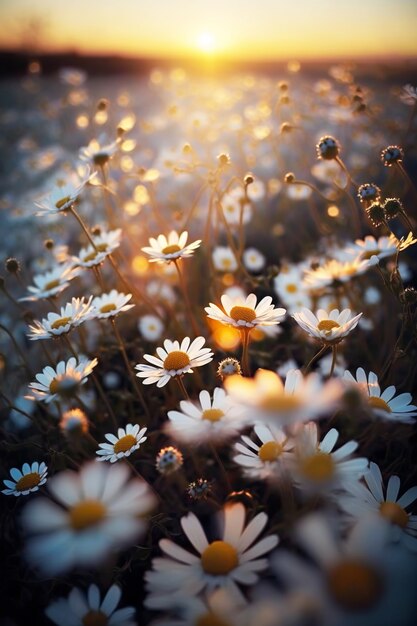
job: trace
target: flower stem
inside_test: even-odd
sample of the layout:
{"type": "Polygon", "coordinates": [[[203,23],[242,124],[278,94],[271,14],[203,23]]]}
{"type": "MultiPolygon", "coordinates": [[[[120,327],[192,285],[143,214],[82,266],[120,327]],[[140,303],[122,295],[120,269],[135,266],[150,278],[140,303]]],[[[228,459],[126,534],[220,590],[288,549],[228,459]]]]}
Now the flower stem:
{"type": "Polygon", "coordinates": [[[96,245],[85,223],[79,214],[74,207],[74,205],[72,205],[69,210],[74,216],[76,218],[82,229],[86,235],[90,243],[97,252],[98,252],[97,246],[96,245]]]}
{"type": "Polygon", "coordinates": [[[245,328],[241,330],[242,348],[242,370],[243,376],[250,377],[249,356],[249,341],[250,329],[245,328]]]}
{"type": "Polygon", "coordinates": [[[332,359],[331,368],[329,373],[329,377],[332,377],[334,370],[336,362],[337,354],[337,345],[333,345],[332,348],[332,359]]]}
{"type": "Polygon", "coordinates": [[[322,354],[327,350],[329,346],[326,344],[324,344],[318,353],[316,353],[307,365],[304,370],[305,375],[308,371],[309,371],[311,367],[317,359],[319,359],[322,354]]]}
{"type": "Polygon", "coordinates": [[[186,307],[187,315],[195,336],[199,336],[200,332],[197,324],[194,318],[192,311],[192,306],[188,294],[183,274],[179,266],[178,260],[175,258],[174,262],[178,275],[181,289],[183,293],[186,307]]]}
{"type": "Polygon", "coordinates": [[[181,392],[186,400],[189,400],[189,396],[187,391],[182,380],[182,377],[180,376],[176,376],[175,378],[179,387],[181,391],[181,392]]]}

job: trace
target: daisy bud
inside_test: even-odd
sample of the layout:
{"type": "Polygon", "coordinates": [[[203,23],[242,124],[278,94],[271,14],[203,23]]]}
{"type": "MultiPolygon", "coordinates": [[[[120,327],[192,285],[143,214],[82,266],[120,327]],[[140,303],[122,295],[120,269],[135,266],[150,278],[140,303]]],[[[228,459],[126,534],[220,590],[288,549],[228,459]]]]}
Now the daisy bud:
{"type": "Polygon", "coordinates": [[[91,232],[93,236],[100,236],[102,232],[102,230],[100,226],[96,225],[91,228],[91,232]]]}
{"type": "Polygon", "coordinates": [[[383,206],[384,208],[386,219],[392,219],[398,216],[398,214],[404,211],[402,204],[400,200],[396,198],[387,198],[385,201],[383,206]]]}
{"type": "Polygon", "coordinates": [[[288,90],[288,83],[285,82],[287,81],[281,81],[278,83],[278,87],[280,91],[285,92],[288,90]]]}
{"type": "Polygon", "coordinates": [[[290,123],[286,122],[285,122],[281,124],[280,131],[281,134],[288,133],[293,129],[293,127],[290,123]]]}
{"type": "Polygon", "coordinates": [[[53,249],[55,244],[53,239],[46,239],[44,242],[44,246],[46,250],[51,250],[53,249]]]}
{"type": "Polygon", "coordinates": [[[242,371],[241,370],[240,362],[236,359],[231,357],[228,357],[219,363],[217,371],[218,376],[223,380],[229,376],[236,375],[241,375],[242,371]]]}
{"type": "Polygon", "coordinates": [[[217,158],[218,162],[220,167],[225,167],[229,165],[231,161],[230,156],[226,153],[221,153],[217,158]]]}
{"type": "Polygon", "coordinates": [[[372,183],[366,183],[361,185],[358,189],[358,193],[357,194],[359,199],[362,204],[368,205],[373,202],[376,202],[380,200],[381,191],[379,187],[372,183]]]}
{"type": "Polygon", "coordinates": [[[7,259],[5,263],[5,267],[8,272],[12,274],[17,274],[21,269],[20,262],[15,258],[12,257],[7,259]]]}
{"type": "Polygon", "coordinates": [[[249,172],[245,175],[244,180],[244,184],[246,187],[250,185],[254,182],[254,177],[252,173],[250,172],[249,172]]]}
{"type": "Polygon", "coordinates": [[[126,131],[125,130],[123,127],[120,126],[116,128],[117,139],[122,139],[126,131]]]}
{"type": "Polygon", "coordinates": [[[179,450],[173,446],[169,446],[161,449],[156,458],[156,469],[162,474],[170,474],[178,470],[182,466],[183,462],[183,456],[179,450]]]}
{"type": "Polygon", "coordinates": [[[109,104],[109,102],[107,99],[103,98],[99,100],[97,104],[97,111],[104,111],[108,108],[109,104]]]}
{"type": "Polygon", "coordinates": [[[384,207],[378,202],[373,202],[370,206],[366,208],[366,210],[368,217],[374,226],[377,227],[384,223],[386,219],[384,207]]]}
{"type": "Polygon", "coordinates": [[[289,105],[290,99],[288,95],[282,95],[280,98],[279,103],[282,104],[287,105],[288,103],[289,105]]]}
{"type": "Polygon", "coordinates": [[[291,172],[290,172],[286,174],[284,178],[284,182],[287,184],[290,184],[294,182],[296,177],[295,178],[295,174],[291,172]]]}
{"type": "Polygon", "coordinates": [[[194,151],[193,150],[192,146],[188,143],[187,143],[183,146],[182,150],[184,154],[190,154],[194,151]]]}
{"type": "Polygon", "coordinates": [[[316,147],[317,154],[318,158],[326,160],[330,160],[334,159],[338,157],[340,148],[338,143],[334,137],[330,136],[321,137],[316,147]]]}
{"type": "Polygon", "coordinates": [[[390,167],[395,164],[403,161],[404,156],[404,152],[402,148],[398,146],[393,145],[389,146],[382,150],[381,155],[381,160],[385,166],[390,167]]]}
{"type": "Polygon", "coordinates": [[[206,479],[200,478],[188,484],[187,493],[190,498],[197,501],[206,499],[210,495],[212,487],[212,483],[206,479]]]}

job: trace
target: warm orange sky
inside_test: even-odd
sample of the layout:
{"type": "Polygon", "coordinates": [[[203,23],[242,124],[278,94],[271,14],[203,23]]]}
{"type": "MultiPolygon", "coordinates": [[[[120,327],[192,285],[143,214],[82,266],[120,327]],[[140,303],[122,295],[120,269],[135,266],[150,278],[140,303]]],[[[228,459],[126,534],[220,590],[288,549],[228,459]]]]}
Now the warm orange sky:
{"type": "Polygon", "coordinates": [[[417,56],[417,1],[411,0],[146,0],[0,0],[0,19],[3,24],[1,47],[20,47],[23,42],[34,41],[41,51],[66,50],[94,53],[113,53],[162,57],[203,55],[246,59],[271,59],[376,56],[388,58],[398,56],[417,56]],[[35,37],[27,34],[30,18],[37,21],[35,37]]]}

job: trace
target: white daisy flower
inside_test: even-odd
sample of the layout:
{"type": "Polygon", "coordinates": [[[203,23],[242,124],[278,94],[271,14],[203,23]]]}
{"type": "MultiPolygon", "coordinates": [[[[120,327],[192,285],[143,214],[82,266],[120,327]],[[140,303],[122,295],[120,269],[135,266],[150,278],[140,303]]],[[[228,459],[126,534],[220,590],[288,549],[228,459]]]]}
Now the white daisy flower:
{"type": "Polygon", "coordinates": [[[34,285],[27,288],[31,295],[18,299],[20,301],[35,301],[53,297],[59,294],[69,286],[72,279],[79,275],[79,271],[71,265],[61,264],[42,274],[38,274],[33,277],[34,285]]]}
{"type": "Polygon", "coordinates": [[[417,406],[410,404],[412,401],[412,397],[410,393],[405,393],[395,396],[396,391],[396,387],[392,385],[388,387],[381,393],[381,389],[379,384],[377,375],[373,372],[369,372],[368,377],[363,368],[359,367],[356,372],[356,378],[347,370],[344,374],[344,379],[350,383],[354,383],[358,385],[364,397],[371,412],[381,418],[390,421],[397,421],[405,423],[414,423],[413,417],[417,416],[417,406]]]}
{"type": "Polygon", "coordinates": [[[236,258],[231,248],[226,246],[218,246],[213,249],[212,255],[212,259],[214,268],[218,271],[225,272],[232,272],[236,271],[238,266],[236,258]]]}
{"type": "Polygon", "coordinates": [[[403,88],[403,90],[401,94],[400,93],[400,98],[403,103],[410,106],[415,106],[417,101],[417,88],[413,86],[410,84],[406,84],[403,88]]]}
{"type": "Polygon", "coordinates": [[[95,246],[91,244],[79,250],[78,257],[73,257],[74,263],[78,266],[88,268],[99,265],[120,246],[122,231],[121,229],[115,229],[115,230],[104,232],[97,236],[94,236],[93,239],[95,246]]]}
{"type": "Polygon", "coordinates": [[[241,211],[242,213],[242,224],[246,224],[249,223],[252,217],[252,208],[250,202],[245,201],[243,196],[238,197],[238,195],[230,193],[224,195],[221,200],[221,205],[223,209],[224,216],[227,222],[232,225],[239,225],[241,218],[241,211]]]}
{"type": "Polygon", "coordinates": [[[181,518],[181,526],[187,538],[198,553],[198,555],[188,551],[168,539],[163,539],[158,543],[161,549],[167,556],[153,559],[153,569],[145,575],[148,590],[152,596],[165,596],[169,593],[195,595],[204,590],[209,592],[221,586],[229,594],[239,594],[238,585],[254,585],[258,580],[258,572],[268,567],[268,559],[260,558],[278,545],[278,536],[272,534],[253,544],[267,524],[268,517],[264,512],[256,515],[245,528],[245,508],[240,502],[225,507],[223,511],[224,525],[221,539],[209,542],[199,520],[192,512],[181,518]]]}
{"type": "Polygon", "coordinates": [[[105,137],[101,136],[98,140],[96,139],[91,140],[88,146],[81,148],[79,152],[79,158],[84,161],[96,166],[104,166],[114,155],[116,153],[120,143],[119,139],[112,142],[106,142],[105,137]]]}
{"type": "Polygon", "coordinates": [[[52,312],[48,313],[47,318],[43,318],[42,321],[34,320],[33,325],[29,325],[30,332],[28,334],[29,339],[33,340],[42,339],[47,339],[67,333],[90,318],[91,312],[91,303],[93,298],[91,295],[87,301],[83,298],[72,298],[71,302],[60,308],[60,313],[52,312]]]}
{"type": "Polygon", "coordinates": [[[208,317],[224,324],[230,325],[240,329],[246,328],[250,329],[259,326],[265,326],[278,324],[282,321],[286,313],[285,309],[281,308],[277,308],[272,304],[272,298],[269,296],[264,297],[257,305],[257,298],[255,294],[251,293],[243,300],[239,297],[233,299],[224,293],[221,297],[221,301],[224,311],[223,311],[216,305],[212,303],[205,309],[208,317]]]}
{"type": "Polygon", "coordinates": [[[394,624],[412,625],[415,615],[415,591],[410,581],[415,575],[415,562],[407,553],[387,544],[388,532],[387,524],[375,518],[366,518],[356,525],[346,540],[342,541],[331,528],[327,520],[318,515],[311,515],[301,521],[296,529],[298,541],[313,559],[313,563],[285,550],[277,551],[271,565],[286,587],[286,593],[309,591],[321,608],[322,617],[319,622],[321,626],[390,626],[394,624]]]}
{"type": "Polygon", "coordinates": [[[132,619],[135,614],[135,607],[126,607],[117,609],[122,593],[119,585],[112,585],[102,599],[99,589],[95,584],[91,584],[86,592],[79,588],[73,588],[67,598],[60,598],[50,603],[45,610],[45,613],[50,620],[58,626],[136,626],[137,622],[132,619]]]}
{"type": "Polygon", "coordinates": [[[284,267],[274,279],[274,289],[280,300],[291,310],[297,310],[304,306],[310,307],[311,299],[307,289],[303,282],[303,275],[305,267],[305,263],[300,265],[293,265],[289,267],[284,267]]]}
{"type": "Polygon", "coordinates": [[[96,358],[92,360],[82,357],[77,361],[76,357],[72,357],[67,361],[60,361],[57,365],[55,369],[50,366],[45,367],[42,372],[36,375],[36,382],[29,383],[29,388],[34,395],[28,397],[33,400],[49,403],[62,397],[67,398],[72,396],[77,393],[80,387],[87,382],[88,377],[96,366],[98,362],[96,358]]]}
{"type": "Polygon", "coordinates": [[[85,413],[81,409],[77,408],[73,408],[68,410],[64,412],[60,420],[59,425],[61,429],[64,433],[68,435],[79,434],[86,434],[89,430],[89,424],[88,419],[85,413]]]}
{"type": "Polygon", "coordinates": [[[26,555],[29,561],[43,572],[50,575],[60,574],[76,566],[97,566],[115,550],[127,547],[143,535],[146,528],[145,522],[140,518],[155,505],[155,498],[146,482],[137,478],[130,479],[129,468],[124,464],[113,465],[109,464],[90,462],[82,467],[79,473],[69,470],[58,473],[47,484],[55,501],[45,498],[39,498],[29,503],[23,511],[23,524],[26,531],[30,536],[26,548],[26,555]]]}
{"type": "Polygon", "coordinates": [[[124,311],[128,311],[136,305],[132,304],[126,304],[132,299],[132,294],[126,294],[118,292],[115,288],[108,293],[96,297],[92,300],[91,307],[92,307],[91,314],[91,318],[102,319],[112,318],[124,311]]]}
{"type": "Polygon", "coordinates": [[[329,286],[336,281],[347,282],[354,277],[362,274],[379,261],[373,258],[361,260],[358,258],[348,262],[342,262],[335,259],[328,261],[323,265],[315,269],[305,270],[304,283],[308,288],[313,289],[329,286]]]}
{"type": "Polygon", "coordinates": [[[363,260],[368,260],[375,256],[379,260],[397,253],[399,241],[397,239],[394,235],[384,236],[377,239],[374,237],[369,235],[363,240],[359,239],[355,240],[355,243],[345,248],[345,251],[351,258],[363,260]]]}
{"type": "Polygon", "coordinates": [[[180,235],[174,230],[169,233],[168,238],[161,234],[157,239],[153,238],[149,238],[150,247],[143,247],[142,250],[151,257],[148,262],[165,263],[192,256],[201,243],[201,239],[187,245],[186,244],[188,237],[188,231],[183,231],[180,235]]]}
{"type": "Polygon", "coordinates": [[[121,458],[128,457],[134,452],[139,449],[140,445],[148,439],[144,436],[147,430],[147,427],[142,428],[137,424],[127,424],[125,428],[119,428],[116,436],[110,433],[106,434],[105,437],[110,443],[100,443],[99,446],[100,450],[96,451],[96,454],[99,455],[98,461],[110,461],[110,463],[114,463],[121,458]]]}
{"type": "Polygon", "coordinates": [[[321,442],[319,441],[317,425],[312,422],[304,425],[301,431],[297,434],[295,452],[291,459],[293,463],[292,468],[293,478],[301,489],[316,492],[321,492],[326,496],[342,490],[347,490],[350,485],[357,483],[368,469],[368,459],[361,457],[351,458],[359,444],[355,441],[349,441],[336,450],[334,449],[339,437],[339,432],[333,428],[325,436],[321,442]]]}
{"type": "Polygon", "coordinates": [[[304,377],[299,370],[292,370],[288,373],[284,384],[281,379],[274,371],[259,369],[253,378],[234,375],[227,378],[224,383],[226,390],[238,406],[242,406],[247,420],[252,424],[255,416],[257,421],[265,421],[269,424],[275,424],[279,426],[285,426],[299,421],[303,422],[314,419],[335,409],[340,401],[343,393],[343,387],[340,381],[333,379],[323,382],[320,376],[314,372],[304,377]]]}
{"type": "Polygon", "coordinates": [[[163,332],[164,328],[163,323],[158,317],[154,315],[149,314],[143,316],[139,318],[138,323],[138,329],[141,334],[146,341],[154,341],[159,340],[163,332]]]}
{"type": "Polygon", "coordinates": [[[286,463],[294,446],[293,442],[288,438],[282,430],[272,425],[268,426],[259,423],[254,425],[254,431],[256,435],[261,442],[260,446],[244,434],[241,438],[243,443],[237,442],[234,447],[239,454],[233,457],[233,460],[244,469],[245,476],[252,479],[271,479],[275,480],[281,478],[286,463]]]}
{"type": "Polygon", "coordinates": [[[261,271],[264,267],[266,262],[265,256],[261,252],[255,248],[248,248],[243,252],[242,259],[244,264],[248,271],[252,271],[257,272],[261,271]]]}
{"type": "Polygon", "coordinates": [[[5,479],[2,481],[7,488],[1,491],[6,495],[10,495],[19,496],[28,494],[39,490],[39,487],[46,483],[47,479],[48,468],[44,462],[34,462],[30,465],[29,463],[24,463],[21,470],[13,467],[10,471],[10,475],[13,480],[5,479]]]}
{"type": "Polygon", "coordinates": [[[172,410],[167,413],[170,421],[165,428],[173,438],[182,442],[199,445],[209,441],[223,441],[235,436],[245,424],[239,421],[240,413],[239,409],[231,404],[225,391],[218,387],[214,389],[212,399],[209,392],[204,390],[199,393],[199,406],[189,401],[180,401],[180,411],[172,410]]]}
{"type": "Polygon", "coordinates": [[[185,337],[180,344],[178,341],[171,341],[167,339],[164,342],[164,347],[158,347],[156,350],[159,358],[146,354],[142,357],[152,365],[139,364],[134,367],[138,370],[137,376],[144,379],[143,384],[151,384],[156,383],[158,388],[167,384],[172,377],[181,376],[186,373],[193,373],[193,367],[199,367],[212,361],[213,353],[209,348],[202,348],[205,342],[205,338],[201,336],[194,339],[192,343],[189,337],[185,337]]]}
{"type": "Polygon", "coordinates": [[[412,550],[417,552],[417,515],[411,515],[406,511],[407,507],[417,500],[417,486],[411,487],[399,497],[401,482],[399,476],[390,476],[384,496],[384,483],[380,469],[376,463],[371,462],[369,471],[364,476],[365,485],[361,483],[354,484],[349,488],[350,494],[338,497],[338,503],[349,517],[359,520],[370,514],[378,515],[389,522],[391,526],[391,537],[392,541],[401,543],[412,550]]]}
{"type": "Polygon", "coordinates": [[[307,308],[303,308],[300,312],[296,312],[292,316],[301,328],[311,336],[326,344],[337,344],[353,330],[357,325],[363,313],[356,315],[352,314],[350,309],[345,309],[339,312],[339,309],[333,309],[329,312],[323,309],[319,309],[315,315],[307,308]]]}
{"type": "Polygon", "coordinates": [[[96,173],[91,173],[89,169],[82,178],[74,174],[71,179],[67,179],[63,184],[56,185],[52,191],[41,199],[34,203],[40,210],[35,213],[36,216],[51,215],[70,209],[73,204],[77,201],[86,185],[96,176],[96,173]]]}
{"type": "Polygon", "coordinates": [[[295,183],[293,183],[286,186],[286,194],[290,199],[298,201],[306,200],[311,196],[312,192],[311,188],[306,185],[295,183]]]}
{"type": "Polygon", "coordinates": [[[208,595],[196,597],[176,594],[167,596],[151,596],[145,600],[144,604],[148,609],[160,610],[164,609],[169,611],[169,615],[165,615],[156,621],[151,626],[255,626],[251,619],[250,606],[246,601],[243,595],[229,595],[225,589],[217,589],[208,595]]]}

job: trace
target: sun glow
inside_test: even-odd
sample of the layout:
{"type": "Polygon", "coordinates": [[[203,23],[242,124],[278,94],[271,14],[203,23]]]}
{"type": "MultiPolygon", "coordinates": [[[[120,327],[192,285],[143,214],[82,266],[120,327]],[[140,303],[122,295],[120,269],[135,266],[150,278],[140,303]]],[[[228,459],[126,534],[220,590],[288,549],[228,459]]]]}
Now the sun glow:
{"type": "Polygon", "coordinates": [[[203,32],[198,35],[196,42],[198,49],[205,54],[212,54],[216,52],[217,44],[216,39],[212,33],[208,32],[203,32]]]}

